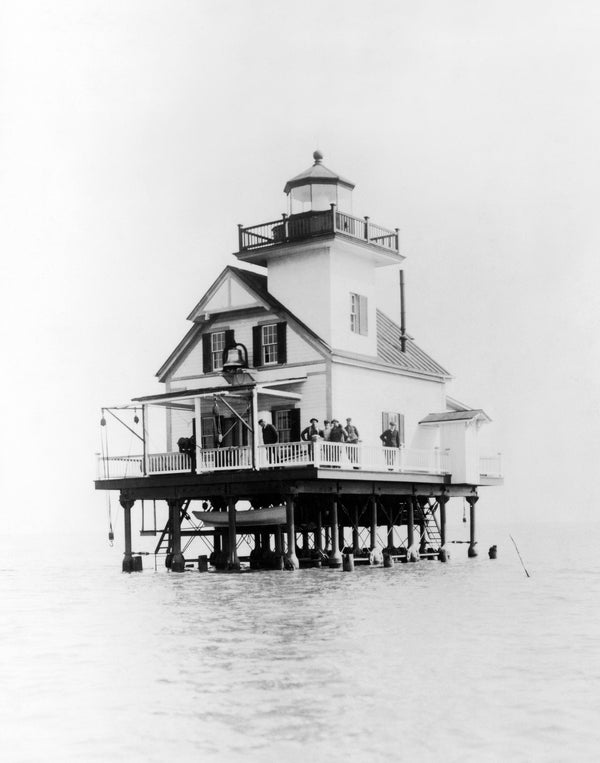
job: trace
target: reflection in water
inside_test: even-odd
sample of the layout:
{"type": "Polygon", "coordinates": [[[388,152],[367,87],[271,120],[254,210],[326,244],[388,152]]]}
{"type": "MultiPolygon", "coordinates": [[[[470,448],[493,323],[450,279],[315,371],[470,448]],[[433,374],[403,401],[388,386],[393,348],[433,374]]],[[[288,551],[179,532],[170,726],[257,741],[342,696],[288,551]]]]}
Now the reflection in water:
{"type": "Polygon", "coordinates": [[[590,539],[590,554],[561,549],[557,532],[544,537],[520,536],[532,578],[527,580],[507,540],[494,563],[483,557],[470,561],[458,546],[449,565],[427,562],[388,569],[358,568],[351,574],[327,570],[202,575],[192,571],[179,576],[149,569],[140,575],[122,575],[115,560],[104,548],[22,568],[22,558],[4,559],[1,581],[4,608],[12,613],[1,621],[3,697],[0,707],[2,750],[10,750],[10,761],[162,761],[166,760],[269,761],[284,756],[286,761],[399,760],[418,755],[421,760],[532,760],[591,759],[599,673],[597,599],[599,584],[590,539]]]}

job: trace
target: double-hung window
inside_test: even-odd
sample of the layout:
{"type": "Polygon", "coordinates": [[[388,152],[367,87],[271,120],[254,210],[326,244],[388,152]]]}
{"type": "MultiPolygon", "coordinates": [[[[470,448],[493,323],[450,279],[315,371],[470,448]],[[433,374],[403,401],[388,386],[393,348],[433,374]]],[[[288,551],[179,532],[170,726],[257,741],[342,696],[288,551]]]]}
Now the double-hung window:
{"type": "Polygon", "coordinates": [[[367,297],[354,293],[350,293],[350,327],[352,332],[362,335],[367,335],[368,331],[368,316],[367,297]]]}
{"type": "Polygon", "coordinates": [[[262,365],[278,364],[277,324],[268,324],[261,327],[262,333],[262,365]]]}
{"type": "Polygon", "coordinates": [[[225,346],[225,331],[212,332],[210,336],[211,340],[211,366],[213,371],[217,371],[222,370],[223,364],[223,353],[225,346]]]}

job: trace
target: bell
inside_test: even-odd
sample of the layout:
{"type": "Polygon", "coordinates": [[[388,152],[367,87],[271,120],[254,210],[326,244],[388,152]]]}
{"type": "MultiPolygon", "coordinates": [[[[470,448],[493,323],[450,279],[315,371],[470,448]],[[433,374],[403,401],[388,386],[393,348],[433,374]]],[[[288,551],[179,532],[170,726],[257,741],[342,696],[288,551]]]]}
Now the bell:
{"type": "Polygon", "coordinates": [[[243,344],[238,344],[226,350],[223,365],[223,372],[234,372],[248,367],[247,358],[247,352],[243,344]]]}

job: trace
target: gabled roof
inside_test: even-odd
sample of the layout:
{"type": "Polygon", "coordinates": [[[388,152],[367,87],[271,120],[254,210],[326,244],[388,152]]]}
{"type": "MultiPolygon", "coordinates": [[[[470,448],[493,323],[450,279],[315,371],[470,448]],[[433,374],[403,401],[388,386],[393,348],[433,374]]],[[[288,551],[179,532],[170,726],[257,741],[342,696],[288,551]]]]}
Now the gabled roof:
{"type": "Polygon", "coordinates": [[[472,409],[474,410],[458,411],[450,411],[438,413],[433,413],[429,414],[418,423],[421,424],[437,424],[446,422],[461,421],[471,421],[475,419],[481,419],[485,421],[490,421],[490,419],[482,409],[472,409]]]}
{"type": "MultiPolygon", "coordinates": [[[[376,362],[412,373],[418,373],[444,378],[451,378],[451,374],[418,347],[411,337],[407,336],[405,352],[401,352],[399,338],[401,328],[377,309],[377,359],[364,357],[366,361],[376,362]]],[[[290,325],[300,331],[308,340],[325,354],[331,353],[331,348],[317,333],[297,317],[268,291],[266,275],[228,265],[208,290],[207,295],[231,273],[253,293],[264,306],[287,320],[290,325]]],[[[156,374],[162,382],[170,369],[185,355],[207,323],[196,317],[196,322],[156,374]]],[[[199,306],[204,301],[206,294],[200,301],[199,306]]],[[[197,307],[191,314],[196,314],[197,307]]]]}
{"type": "MultiPolygon", "coordinates": [[[[232,266],[227,266],[216,279],[187,319],[197,314],[206,297],[231,273],[256,294],[265,307],[275,312],[287,321],[292,327],[296,327],[324,353],[330,352],[330,348],[327,343],[303,322],[294,315],[280,302],[267,291],[267,276],[232,266]]],[[[182,358],[195,342],[199,334],[201,334],[207,322],[195,317],[195,323],[157,372],[156,375],[160,381],[164,381],[166,376],[174,365],[182,358]]]]}
{"type": "Polygon", "coordinates": [[[451,379],[451,374],[420,348],[408,334],[405,346],[405,352],[401,351],[399,338],[400,334],[400,327],[381,311],[377,309],[377,355],[381,361],[405,370],[426,373],[451,379]]]}

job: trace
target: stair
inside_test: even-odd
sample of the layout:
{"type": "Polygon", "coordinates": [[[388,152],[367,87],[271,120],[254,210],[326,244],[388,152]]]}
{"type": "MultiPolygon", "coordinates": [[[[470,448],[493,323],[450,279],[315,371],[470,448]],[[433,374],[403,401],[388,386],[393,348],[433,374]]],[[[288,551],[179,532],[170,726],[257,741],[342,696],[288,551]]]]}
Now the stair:
{"type": "MultiPolygon", "coordinates": [[[[168,554],[171,550],[169,545],[171,524],[170,519],[169,519],[161,533],[160,537],[154,552],[155,555],[162,554],[168,554]]],[[[191,499],[186,499],[183,504],[180,511],[179,524],[181,525],[187,513],[187,511],[191,502],[191,499]]]]}
{"type": "Polygon", "coordinates": [[[437,518],[435,514],[437,507],[437,503],[432,506],[429,504],[419,509],[418,516],[425,523],[425,537],[428,546],[438,549],[441,547],[441,536],[437,518]]]}

